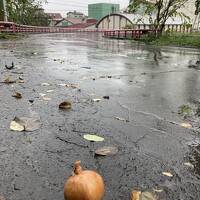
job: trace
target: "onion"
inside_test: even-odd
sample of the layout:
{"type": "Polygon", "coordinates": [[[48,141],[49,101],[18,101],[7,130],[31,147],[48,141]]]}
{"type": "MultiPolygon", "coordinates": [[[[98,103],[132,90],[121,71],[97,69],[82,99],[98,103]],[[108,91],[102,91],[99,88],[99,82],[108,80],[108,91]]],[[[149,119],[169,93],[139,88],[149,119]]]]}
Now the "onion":
{"type": "Polygon", "coordinates": [[[65,200],[102,200],[102,199],[104,195],[104,183],[102,177],[97,173],[93,171],[87,170],[82,170],[81,163],[80,161],[76,161],[74,165],[74,174],[69,178],[65,184],[64,189],[64,194],[65,200]]]}

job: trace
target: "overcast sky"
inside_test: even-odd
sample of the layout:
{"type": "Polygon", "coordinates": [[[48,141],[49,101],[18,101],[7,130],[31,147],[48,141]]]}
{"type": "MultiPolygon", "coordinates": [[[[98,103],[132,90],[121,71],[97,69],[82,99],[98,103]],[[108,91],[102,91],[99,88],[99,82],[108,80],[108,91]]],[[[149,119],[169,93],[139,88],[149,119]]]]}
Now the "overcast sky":
{"type": "Polygon", "coordinates": [[[44,4],[44,7],[46,12],[59,12],[64,16],[69,11],[74,11],[74,10],[82,12],[86,14],[88,13],[87,5],[93,3],[119,3],[121,9],[126,8],[128,5],[129,0],[48,0],[48,4],[44,4]]]}

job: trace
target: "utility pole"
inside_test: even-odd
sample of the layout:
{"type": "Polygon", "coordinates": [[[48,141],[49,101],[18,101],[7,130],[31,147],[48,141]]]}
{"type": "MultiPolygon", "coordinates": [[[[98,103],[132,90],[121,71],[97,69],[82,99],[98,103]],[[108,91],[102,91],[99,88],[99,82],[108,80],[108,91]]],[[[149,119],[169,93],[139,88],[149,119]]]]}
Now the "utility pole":
{"type": "Polygon", "coordinates": [[[3,5],[4,17],[4,21],[7,22],[8,21],[7,8],[6,0],[3,0],[3,5]]]}

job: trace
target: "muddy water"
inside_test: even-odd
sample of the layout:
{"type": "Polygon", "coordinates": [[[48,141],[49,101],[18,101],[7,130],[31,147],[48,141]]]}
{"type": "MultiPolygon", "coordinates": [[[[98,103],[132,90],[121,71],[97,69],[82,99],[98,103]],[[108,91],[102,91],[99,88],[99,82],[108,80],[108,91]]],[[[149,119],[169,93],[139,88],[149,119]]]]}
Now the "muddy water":
{"type": "Polygon", "coordinates": [[[198,102],[200,97],[200,74],[198,70],[188,68],[189,60],[199,60],[200,54],[199,49],[192,49],[172,47],[157,48],[129,41],[109,40],[95,34],[54,34],[50,35],[32,35],[22,40],[0,42],[0,71],[1,81],[9,76],[14,79],[20,76],[26,83],[9,85],[0,84],[0,192],[9,200],[59,200],[63,199],[63,186],[66,179],[71,173],[73,162],[77,159],[81,160],[85,168],[98,170],[104,178],[106,186],[105,200],[130,199],[130,194],[133,188],[144,191],[162,190],[162,193],[156,193],[160,200],[195,200],[200,199],[200,140],[198,131],[182,128],[179,124],[185,121],[178,114],[179,105],[198,102]],[[10,121],[16,116],[30,116],[32,112],[37,112],[40,116],[43,125],[40,130],[29,133],[10,132],[9,127],[10,121]],[[94,152],[97,148],[110,145],[118,147],[119,151],[117,155],[109,157],[95,157],[94,152]],[[91,143],[83,139],[83,134],[92,133],[104,137],[106,141],[99,143],[91,143]],[[73,110],[67,112],[59,111],[58,104],[65,100],[70,100],[73,105],[73,110]],[[11,97],[14,91],[19,91],[24,96],[20,101],[11,97]],[[66,88],[58,84],[69,83],[78,84],[79,88],[66,88]],[[12,60],[15,64],[15,68],[11,71],[5,70],[4,63],[11,64],[12,60]],[[47,94],[51,101],[44,101],[39,93],[47,94]],[[173,174],[172,178],[163,176],[161,172],[169,172],[173,174]],[[101,98],[101,102],[91,102],[94,98],[101,98]],[[116,117],[125,119],[130,122],[118,121],[116,117]],[[191,163],[194,167],[183,165],[187,162],[191,163]],[[104,96],[110,96],[109,100],[102,98],[104,96]],[[42,87],[41,83],[50,83],[42,87]],[[48,93],[49,89],[54,91],[48,93]]]}

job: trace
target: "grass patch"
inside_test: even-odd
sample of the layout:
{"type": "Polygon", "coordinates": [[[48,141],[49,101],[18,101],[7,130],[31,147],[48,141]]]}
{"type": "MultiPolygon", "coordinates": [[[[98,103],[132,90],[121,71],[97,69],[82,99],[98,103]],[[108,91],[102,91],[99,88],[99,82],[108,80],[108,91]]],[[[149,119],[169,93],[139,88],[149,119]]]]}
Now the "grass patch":
{"type": "Polygon", "coordinates": [[[24,34],[18,34],[4,33],[0,33],[0,40],[14,40],[19,39],[25,36],[24,34]]]}
{"type": "Polygon", "coordinates": [[[141,39],[141,41],[142,41],[148,44],[160,46],[171,46],[169,45],[175,46],[192,47],[200,47],[200,33],[165,33],[161,36],[156,38],[155,36],[150,35],[141,39]]]}

